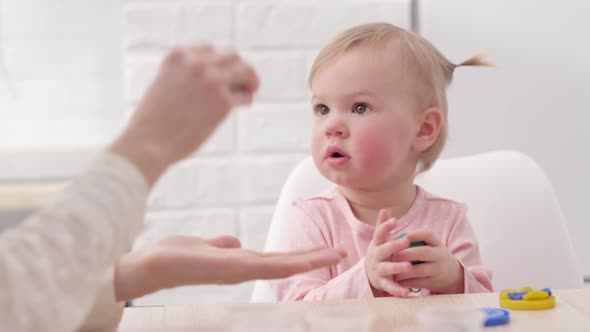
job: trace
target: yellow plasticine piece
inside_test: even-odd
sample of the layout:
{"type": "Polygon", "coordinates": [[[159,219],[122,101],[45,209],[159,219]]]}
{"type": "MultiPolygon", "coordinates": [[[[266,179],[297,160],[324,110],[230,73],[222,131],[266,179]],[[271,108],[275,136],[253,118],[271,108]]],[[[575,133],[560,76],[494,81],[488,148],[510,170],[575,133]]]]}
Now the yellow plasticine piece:
{"type": "Polygon", "coordinates": [[[504,298],[500,298],[500,306],[507,309],[520,310],[540,310],[553,308],[555,305],[555,296],[552,295],[544,299],[530,300],[512,300],[504,298]]]}
{"type": "Polygon", "coordinates": [[[549,297],[549,295],[547,292],[543,291],[533,291],[529,292],[522,297],[523,300],[540,300],[545,299],[549,297]]]}
{"type": "Polygon", "coordinates": [[[530,292],[535,290],[533,288],[529,286],[526,286],[520,289],[522,290],[519,291],[524,292],[530,292]]]}

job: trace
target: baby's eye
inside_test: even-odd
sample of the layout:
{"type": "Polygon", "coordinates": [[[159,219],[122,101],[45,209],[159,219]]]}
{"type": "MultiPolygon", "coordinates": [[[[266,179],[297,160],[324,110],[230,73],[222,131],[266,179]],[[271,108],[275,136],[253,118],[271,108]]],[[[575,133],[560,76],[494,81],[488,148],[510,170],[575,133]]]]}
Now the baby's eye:
{"type": "Polygon", "coordinates": [[[363,103],[358,103],[354,105],[353,108],[352,112],[360,115],[372,110],[365,104],[363,103]]]}
{"type": "Polygon", "coordinates": [[[326,105],[322,104],[318,104],[316,107],[316,112],[320,115],[324,115],[328,114],[330,110],[329,109],[326,105]]]}

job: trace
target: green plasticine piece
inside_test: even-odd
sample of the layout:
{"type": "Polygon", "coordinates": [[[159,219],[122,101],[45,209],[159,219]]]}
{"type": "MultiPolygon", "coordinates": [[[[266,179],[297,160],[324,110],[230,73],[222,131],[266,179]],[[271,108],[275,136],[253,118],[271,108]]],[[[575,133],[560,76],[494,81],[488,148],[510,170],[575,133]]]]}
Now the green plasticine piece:
{"type": "MultiPolygon", "coordinates": [[[[423,241],[415,241],[417,242],[412,242],[409,247],[411,248],[412,247],[424,246],[427,244],[423,241]]],[[[425,263],[423,261],[415,260],[416,261],[411,261],[411,264],[414,265],[425,263]]],[[[400,239],[407,235],[407,233],[403,233],[401,234],[394,239],[400,239]]]]}

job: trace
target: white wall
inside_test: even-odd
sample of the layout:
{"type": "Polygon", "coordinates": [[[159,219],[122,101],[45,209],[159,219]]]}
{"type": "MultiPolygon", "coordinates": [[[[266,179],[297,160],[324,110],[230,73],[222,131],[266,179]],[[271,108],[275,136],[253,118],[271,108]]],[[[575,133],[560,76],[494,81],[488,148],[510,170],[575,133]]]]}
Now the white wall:
{"type": "Polygon", "coordinates": [[[587,171],[590,167],[590,132],[587,127],[590,122],[590,45],[587,35],[590,31],[587,15],[590,11],[590,2],[581,0],[557,1],[546,0],[528,1],[516,1],[420,0],[420,32],[456,63],[483,49],[498,67],[493,69],[459,68],[449,95],[451,138],[445,156],[456,156],[496,149],[517,149],[529,154],[544,168],[556,191],[568,223],[568,227],[585,274],[590,275],[590,243],[587,239],[590,229],[587,206],[589,197],[590,177],[587,171]]]}
{"type": "Polygon", "coordinates": [[[60,150],[103,145],[113,134],[124,117],[121,46],[122,42],[121,4],[119,0],[94,1],[90,0],[69,0],[51,1],[29,0],[0,0],[0,152],[31,150],[60,150]]]}

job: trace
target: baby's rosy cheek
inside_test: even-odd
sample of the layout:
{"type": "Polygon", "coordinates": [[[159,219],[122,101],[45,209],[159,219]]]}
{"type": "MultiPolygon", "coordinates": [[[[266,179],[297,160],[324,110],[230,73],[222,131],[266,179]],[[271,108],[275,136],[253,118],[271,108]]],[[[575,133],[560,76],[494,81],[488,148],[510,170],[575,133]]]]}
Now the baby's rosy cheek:
{"type": "Polygon", "coordinates": [[[391,142],[385,138],[380,136],[374,131],[366,131],[360,132],[356,139],[355,149],[358,155],[357,155],[360,166],[365,170],[369,172],[381,169],[390,164],[392,149],[391,142]]]}

